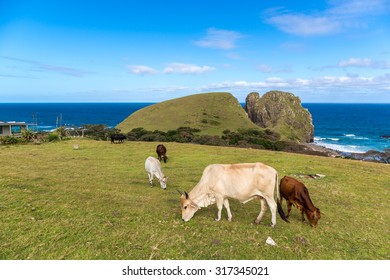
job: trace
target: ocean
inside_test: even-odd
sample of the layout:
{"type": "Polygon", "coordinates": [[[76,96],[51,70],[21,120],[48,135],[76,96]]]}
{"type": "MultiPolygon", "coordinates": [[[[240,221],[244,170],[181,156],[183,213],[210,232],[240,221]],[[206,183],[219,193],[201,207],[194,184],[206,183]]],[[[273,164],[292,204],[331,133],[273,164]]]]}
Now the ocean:
{"type": "Polygon", "coordinates": [[[314,143],[319,145],[336,150],[353,153],[363,153],[372,150],[383,151],[390,148],[390,139],[380,137],[383,136],[390,136],[390,104],[303,104],[303,107],[307,108],[312,115],[315,132],[314,143]]]}
{"type": "MultiPolygon", "coordinates": [[[[312,103],[302,103],[303,107],[308,109],[312,115],[315,129],[315,135],[314,142],[318,145],[345,152],[363,153],[369,150],[374,150],[383,151],[390,148],[390,139],[379,137],[385,135],[390,135],[390,104],[334,104],[312,103]]],[[[37,130],[51,130],[63,125],[79,127],[85,124],[104,124],[110,127],[114,127],[132,113],[140,109],[154,103],[0,103],[0,121],[23,121],[27,123],[36,123],[37,130]]]]}

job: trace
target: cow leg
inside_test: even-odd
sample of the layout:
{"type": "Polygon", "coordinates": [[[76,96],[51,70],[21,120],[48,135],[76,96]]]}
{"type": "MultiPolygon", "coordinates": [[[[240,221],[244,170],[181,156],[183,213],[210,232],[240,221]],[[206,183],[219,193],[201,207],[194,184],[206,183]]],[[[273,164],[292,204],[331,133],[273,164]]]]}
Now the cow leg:
{"type": "Polygon", "coordinates": [[[232,218],[232,216],[229,204],[228,199],[224,199],[224,202],[223,203],[227,211],[228,219],[229,222],[231,222],[232,218]]]}
{"type": "Polygon", "coordinates": [[[289,200],[285,200],[287,201],[287,214],[286,218],[288,218],[290,214],[293,203],[292,204],[289,200]]]}
{"type": "Polygon", "coordinates": [[[216,198],[216,202],[218,210],[216,221],[220,221],[221,217],[222,210],[224,201],[224,199],[219,197],[220,198],[216,198]]]}
{"type": "Polygon", "coordinates": [[[259,224],[261,221],[267,209],[267,205],[265,199],[261,197],[260,198],[261,210],[258,216],[254,222],[255,224],[259,224]]]}
{"type": "Polygon", "coordinates": [[[148,172],[149,183],[152,188],[153,185],[153,174],[149,173],[148,172]]]}
{"type": "Polygon", "coordinates": [[[274,199],[272,198],[268,198],[267,201],[269,207],[271,212],[271,227],[274,228],[276,224],[276,217],[277,205],[274,199]]]}
{"type": "Polygon", "coordinates": [[[302,222],[305,222],[304,214],[304,210],[302,206],[301,210],[302,220],[302,222]]]}

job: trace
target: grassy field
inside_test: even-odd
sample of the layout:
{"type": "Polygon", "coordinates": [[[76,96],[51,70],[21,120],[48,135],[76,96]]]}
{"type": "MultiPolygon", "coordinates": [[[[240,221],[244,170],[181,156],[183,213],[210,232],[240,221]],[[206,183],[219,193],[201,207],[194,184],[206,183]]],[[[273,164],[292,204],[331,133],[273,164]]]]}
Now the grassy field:
{"type": "Polygon", "coordinates": [[[156,143],[145,143],[131,142],[113,145],[108,142],[85,140],[72,140],[40,145],[0,146],[0,259],[276,259],[390,259],[390,199],[390,165],[258,150],[167,143],[169,162],[163,165],[164,172],[169,178],[167,191],[162,190],[156,181],[153,189],[149,185],[143,162],[150,155],[155,156],[156,143]],[[200,179],[203,170],[209,163],[232,163],[261,161],[272,166],[279,172],[279,176],[318,173],[326,175],[324,179],[301,179],[307,186],[314,204],[321,209],[322,216],[316,229],[300,221],[300,213],[294,208],[290,217],[291,223],[286,223],[278,216],[275,229],[270,228],[270,213],[268,210],[260,226],[251,224],[259,212],[259,201],[252,201],[244,205],[231,200],[233,222],[227,222],[225,209],[221,222],[214,221],[216,214],[216,205],[199,210],[190,222],[185,223],[181,221],[178,189],[190,191],[200,179]],[[265,244],[268,235],[278,244],[274,247],[265,244]],[[77,143],[81,144],[78,151],[72,147],[77,143]]]}

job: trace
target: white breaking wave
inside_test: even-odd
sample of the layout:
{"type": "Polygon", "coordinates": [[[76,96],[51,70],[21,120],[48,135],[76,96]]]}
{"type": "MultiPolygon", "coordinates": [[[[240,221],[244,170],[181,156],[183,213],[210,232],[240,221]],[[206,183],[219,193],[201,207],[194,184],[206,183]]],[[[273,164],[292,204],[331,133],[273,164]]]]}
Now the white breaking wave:
{"type": "Polygon", "coordinates": [[[318,137],[314,137],[314,141],[322,141],[326,140],[337,141],[341,140],[338,138],[328,138],[318,137]]]}
{"type": "Polygon", "coordinates": [[[316,141],[318,142],[314,142],[314,144],[327,148],[338,151],[342,152],[351,153],[365,153],[367,149],[364,147],[357,146],[353,145],[343,145],[328,143],[320,141],[316,141]]]}

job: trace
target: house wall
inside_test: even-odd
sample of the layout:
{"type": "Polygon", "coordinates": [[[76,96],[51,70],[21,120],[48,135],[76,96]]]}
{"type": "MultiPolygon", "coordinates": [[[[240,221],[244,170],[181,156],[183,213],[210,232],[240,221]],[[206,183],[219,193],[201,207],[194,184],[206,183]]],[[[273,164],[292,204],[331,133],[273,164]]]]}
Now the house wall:
{"type": "Polygon", "coordinates": [[[10,127],[8,126],[0,126],[0,136],[7,136],[11,135],[10,127]]]}

